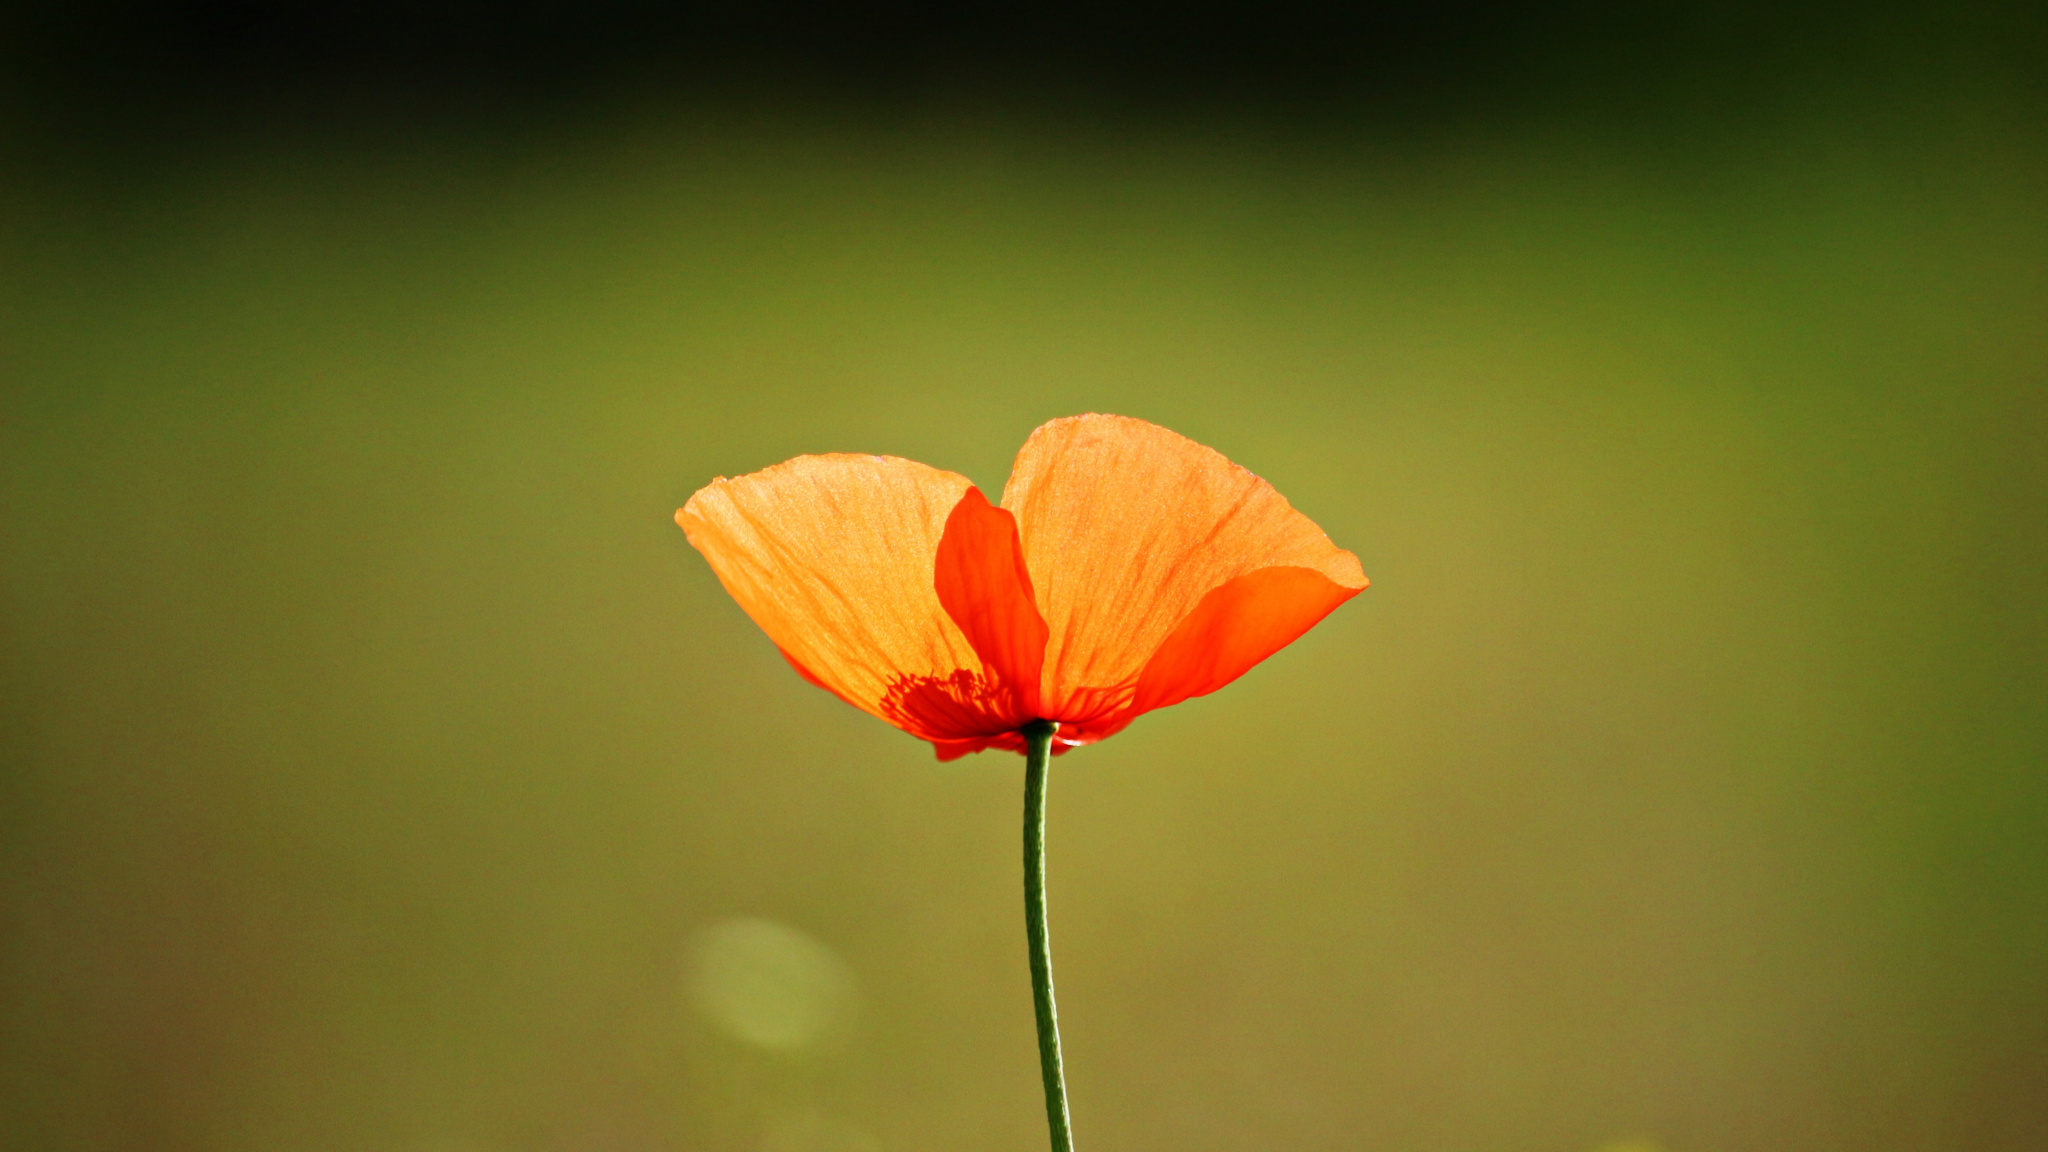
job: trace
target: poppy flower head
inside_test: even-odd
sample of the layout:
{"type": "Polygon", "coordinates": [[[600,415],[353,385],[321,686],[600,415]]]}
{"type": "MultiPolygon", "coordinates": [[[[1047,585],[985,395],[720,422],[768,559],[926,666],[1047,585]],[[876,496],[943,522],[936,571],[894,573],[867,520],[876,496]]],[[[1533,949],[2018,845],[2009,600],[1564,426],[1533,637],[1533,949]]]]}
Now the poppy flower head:
{"type": "Polygon", "coordinates": [[[715,481],[692,496],[675,518],[726,588],[806,679],[933,745],[942,760],[993,747],[1024,751],[1019,729],[1036,718],[1059,722],[1055,751],[1105,738],[1143,713],[1219,689],[1304,632],[1368,584],[1354,555],[1338,547],[1263,480],[1202,445],[1142,420],[1094,414],[1055,420],[1035,430],[1020,452],[999,507],[963,477],[892,456],[803,456],[751,475],[715,481]]]}

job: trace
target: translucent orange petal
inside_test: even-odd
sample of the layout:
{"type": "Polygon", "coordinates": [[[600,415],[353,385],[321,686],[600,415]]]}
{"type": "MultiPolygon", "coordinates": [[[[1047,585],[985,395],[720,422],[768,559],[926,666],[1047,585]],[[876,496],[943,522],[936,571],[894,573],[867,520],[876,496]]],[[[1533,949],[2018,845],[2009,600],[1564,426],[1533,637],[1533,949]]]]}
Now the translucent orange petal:
{"type": "MultiPolygon", "coordinates": [[[[1122,416],[1087,415],[1052,421],[1034,432],[1020,452],[1002,502],[1017,517],[1028,568],[1049,633],[1042,689],[1044,715],[1062,722],[1061,739],[1096,740],[1127,720],[1146,666],[1210,593],[1243,576],[1269,568],[1304,568],[1353,593],[1368,584],[1354,555],[1336,547],[1320,529],[1263,480],[1212,450],[1158,426],[1122,416]]],[[[1241,604],[1229,597],[1219,620],[1198,627],[1211,640],[1226,638],[1239,656],[1258,647],[1250,638],[1284,633],[1284,625],[1228,623],[1248,607],[1264,613],[1270,590],[1241,604]]],[[[1206,668],[1201,660],[1179,655],[1172,662],[1192,684],[1234,665],[1235,655],[1206,668]]],[[[1229,674],[1232,678],[1277,648],[1277,643],[1229,674]]]]}
{"type": "Polygon", "coordinates": [[[1015,696],[1012,727],[1019,727],[1038,717],[1041,674],[1049,631],[1037,608],[1014,517],[1006,511],[991,505],[977,488],[969,488],[950,513],[938,551],[933,581],[940,603],[987,667],[1015,696]]]}
{"type": "Polygon", "coordinates": [[[1000,688],[941,604],[934,587],[934,564],[949,515],[971,485],[961,476],[894,457],[838,454],[800,457],[751,475],[717,480],[694,495],[675,518],[732,596],[806,678],[908,732],[932,741],[969,739],[987,734],[991,705],[1000,688]]]}

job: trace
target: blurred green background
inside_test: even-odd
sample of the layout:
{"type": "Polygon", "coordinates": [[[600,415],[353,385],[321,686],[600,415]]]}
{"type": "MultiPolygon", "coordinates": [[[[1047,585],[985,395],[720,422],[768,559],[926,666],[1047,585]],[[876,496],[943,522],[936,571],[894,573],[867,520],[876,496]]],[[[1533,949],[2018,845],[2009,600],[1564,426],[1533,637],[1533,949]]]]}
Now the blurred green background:
{"type": "Polygon", "coordinates": [[[14,1149],[260,1152],[882,1152],[1043,1147],[1019,889],[1020,760],[993,752],[954,764],[797,679],[670,522],[698,485],[812,451],[890,452],[965,473],[993,493],[1036,423],[1085,410],[1133,414],[1183,432],[1262,474],[1362,560],[1374,587],[1243,680],[1058,762],[1050,824],[1053,934],[1077,1132],[1087,1150],[1348,1149],[1481,1152],[2043,1149],[2048,1130],[2048,138],[2036,52],[1995,19],[1935,37],[1913,23],[1746,45],[1747,25],[1626,41],[1558,36],[1502,72],[1441,74],[1424,90],[1286,88],[1287,58],[1238,87],[1176,86],[825,80],[551,90],[483,108],[388,88],[175,85],[156,120],[133,88],[92,115],[11,97],[0,359],[0,1132],[14,1149]]]}

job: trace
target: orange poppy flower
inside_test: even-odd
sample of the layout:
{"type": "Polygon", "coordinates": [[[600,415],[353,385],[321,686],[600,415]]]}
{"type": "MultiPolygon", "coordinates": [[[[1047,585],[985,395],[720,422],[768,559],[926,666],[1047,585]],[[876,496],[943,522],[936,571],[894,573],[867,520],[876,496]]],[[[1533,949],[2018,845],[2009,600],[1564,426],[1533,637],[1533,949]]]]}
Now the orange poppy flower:
{"type": "Polygon", "coordinates": [[[934,746],[941,761],[993,747],[1024,752],[1020,728],[1037,719],[1058,721],[1054,752],[1106,738],[1143,713],[1219,689],[1302,634],[1368,584],[1355,555],[1341,549],[1263,480],[1208,448],[1140,419],[1092,414],[1050,421],[1033,432],[1020,452],[998,508],[962,476],[896,457],[841,454],[803,456],[747,476],[716,480],[693,495],[675,518],[731,595],[807,680],[934,746]]]}

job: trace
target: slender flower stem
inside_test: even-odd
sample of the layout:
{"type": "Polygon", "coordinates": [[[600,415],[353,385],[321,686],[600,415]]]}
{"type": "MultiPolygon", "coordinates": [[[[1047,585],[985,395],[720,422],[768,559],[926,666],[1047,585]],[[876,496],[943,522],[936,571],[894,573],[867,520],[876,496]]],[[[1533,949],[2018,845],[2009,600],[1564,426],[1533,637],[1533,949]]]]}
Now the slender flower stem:
{"type": "Polygon", "coordinates": [[[1045,889],[1045,821],[1051,742],[1058,725],[1054,721],[1036,720],[1021,731],[1027,744],[1023,847],[1026,918],[1041,1070],[1052,1152],[1072,1152],[1073,1146],[1067,1103],[1051,967],[1045,889]]]}

